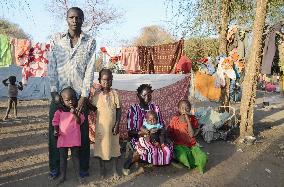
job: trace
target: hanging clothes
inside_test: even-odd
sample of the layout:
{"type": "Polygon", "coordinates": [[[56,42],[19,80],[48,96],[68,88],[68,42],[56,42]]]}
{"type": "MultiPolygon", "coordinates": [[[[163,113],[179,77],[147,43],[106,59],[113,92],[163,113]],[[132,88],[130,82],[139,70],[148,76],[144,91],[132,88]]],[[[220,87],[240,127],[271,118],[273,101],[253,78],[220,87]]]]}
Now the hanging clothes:
{"type": "Polygon", "coordinates": [[[116,62],[120,61],[121,56],[120,55],[121,47],[101,47],[100,49],[102,53],[103,63],[103,67],[108,68],[109,68],[113,65],[111,63],[115,64],[116,62]]]}
{"type": "Polygon", "coordinates": [[[273,59],[275,55],[276,50],[276,46],[275,42],[276,32],[279,32],[282,26],[282,25],[281,21],[273,26],[272,27],[266,37],[265,41],[265,45],[263,51],[263,56],[261,69],[261,73],[264,74],[271,74],[271,70],[273,59]]]}
{"type": "Polygon", "coordinates": [[[26,61],[27,63],[29,55],[29,51],[31,47],[31,43],[30,40],[25,39],[21,39],[13,38],[11,39],[12,51],[13,61],[16,65],[21,66],[23,66],[26,61]]]}
{"type": "Polygon", "coordinates": [[[187,56],[183,55],[184,56],[181,56],[177,64],[175,69],[175,73],[181,73],[186,74],[191,72],[192,66],[192,62],[187,56]]]}
{"type": "Polygon", "coordinates": [[[141,73],[147,73],[151,74],[154,73],[154,61],[153,57],[154,53],[154,47],[152,46],[138,46],[139,64],[141,71],[141,73]]]}
{"type": "Polygon", "coordinates": [[[180,40],[180,41],[174,43],[158,45],[154,46],[138,46],[139,62],[140,68],[142,73],[147,73],[166,74],[174,72],[174,68],[178,62],[181,56],[184,45],[184,40],[180,40]]]}
{"type": "Polygon", "coordinates": [[[22,81],[25,85],[26,84],[29,77],[43,77],[47,76],[48,55],[48,54],[50,50],[50,44],[40,43],[36,43],[29,51],[29,56],[26,62],[25,61],[23,66],[22,73],[22,81]]]}
{"type": "Polygon", "coordinates": [[[154,65],[154,69],[156,74],[165,74],[172,73],[175,65],[177,64],[182,54],[183,49],[184,45],[184,40],[180,40],[177,42],[168,44],[164,44],[156,46],[154,46],[154,53],[153,57],[154,65]]]}
{"type": "Polygon", "coordinates": [[[227,49],[229,52],[233,50],[235,48],[237,48],[238,44],[238,27],[239,26],[235,25],[228,31],[227,37],[228,45],[227,44],[227,49]]]}
{"type": "Polygon", "coordinates": [[[239,30],[237,39],[237,48],[238,54],[241,59],[245,59],[246,55],[247,55],[247,51],[246,50],[248,46],[248,35],[247,31],[243,30],[239,30]]]}
{"type": "Polygon", "coordinates": [[[1,34],[0,35],[0,68],[3,67],[9,67],[12,63],[11,47],[10,42],[8,36],[1,34]]]}
{"type": "Polygon", "coordinates": [[[140,72],[139,59],[138,47],[128,47],[126,48],[122,48],[121,51],[121,55],[120,53],[121,58],[121,62],[124,67],[125,71],[128,73],[138,73],[140,72]]]}

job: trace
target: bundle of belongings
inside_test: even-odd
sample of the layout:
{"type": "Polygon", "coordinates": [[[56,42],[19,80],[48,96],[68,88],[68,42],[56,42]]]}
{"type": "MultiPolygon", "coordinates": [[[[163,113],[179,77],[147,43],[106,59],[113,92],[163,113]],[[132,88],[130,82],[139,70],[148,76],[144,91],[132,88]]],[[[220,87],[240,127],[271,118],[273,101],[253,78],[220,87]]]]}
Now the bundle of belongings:
{"type": "Polygon", "coordinates": [[[244,62],[240,57],[236,48],[229,53],[228,57],[224,56],[219,56],[217,59],[218,62],[216,74],[216,81],[215,83],[216,87],[224,87],[226,84],[225,77],[227,76],[230,80],[230,100],[233,101],[240,101],[241,99],[241,87],[240,87],[244,70],[245,64],[244,66],[244,62]]]}
{"type": "Polygon", "coordinates": [[[195,115],[197,118],[201,128],[202,134],[203,137],[206,142],[209,143],[214,140],[221,139],[226,140],[228,131],[222,130],[222,128],[227,121],[229,119],[230,115],[228,112],[220,113],[216,111],[211,107],[205,108],[206,107],[201,107],[196,110],[195,115]]]}
{"type": "Polygon", "coordinates": [[[228,56],[224,56],[224,55],[217,57],[215,65],[210,57],[205,58],[195,61],[195,65],[197,65],[198,71],[194,75],[194,91],[191,92],[194,93],[194,97],[202,101],[206,100],[215,101],[219,101],[221,97],[221,88],[225,87],[226,83],[225,79],[226,75],[230,80],[230,101],[240,101],[241,97],[241,80],[244,68],[244,61],[240,57],[236,48],[230,52],[228,56]]]}
{"type": "Polygon", "coordinates": [[[282,88],[281,81],[281,76],[280,78],[279,74],[269,75],[263,74],[265,75],[260,74],[258,80],[258,86],[257,84],[258,89],[268,92],[275,92],[279,93],[280,92],[282,88]]]}

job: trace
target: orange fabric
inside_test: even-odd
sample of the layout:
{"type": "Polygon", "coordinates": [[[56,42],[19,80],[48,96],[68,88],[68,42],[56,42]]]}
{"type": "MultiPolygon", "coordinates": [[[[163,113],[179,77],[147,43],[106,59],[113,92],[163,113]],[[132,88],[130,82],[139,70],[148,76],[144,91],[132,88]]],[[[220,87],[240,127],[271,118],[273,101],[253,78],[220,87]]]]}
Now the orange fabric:
{"type": "MultiPolygon", "coordinates": [[[[188,131],[188,124],[185,122],[181,122],[178,116],[174,116],[171,121],[170,124],[167,129],[175,145],[179,145],[191,147],[195,145],[196,144],[196,140],[195,137],[190,137],[188,131]]],[[[196,129],[200,126],[198,126],[198,122],[195,116],[190,116],[190,121],[193,129],[196,129]]]]}
{"type": "Polygon", "coordinates": [[[216,78],[213,76],[205,74],[200,72],[196,72],[195,75],[195,90],[199,92],[201,96],[202,96],[210,100],[219,101],[221,96],[221,88],[216,88],[215,86],[215,82],[216,78]]]}
{"type": "Polygon", "coordinates": [[[25,39],[21,39],[13,38],[11,41],[11,43],[13,47],[13,52],[12,52],[14,56],[14,60],[15,64],[19,66],[24,65],[24,63],[28,57],[30,48],[31,48],[31,42],[29,40],[25,39]]]}

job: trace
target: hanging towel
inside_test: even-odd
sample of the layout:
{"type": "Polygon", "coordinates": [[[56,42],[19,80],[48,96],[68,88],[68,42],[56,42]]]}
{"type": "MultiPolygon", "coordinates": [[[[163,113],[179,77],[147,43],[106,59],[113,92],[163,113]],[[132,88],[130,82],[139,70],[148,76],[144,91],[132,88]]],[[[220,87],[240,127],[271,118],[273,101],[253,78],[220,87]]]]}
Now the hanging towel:
{"type": "Polygon", "coordinates": [[[12,51],[13,61],[16,65],[21,66],[23,66],[26,61],[27,63],[29,55],[29,51],[31,47],[31,43],[30,40],[25,39],[21,39],[13,38],[11,39],[12,51]]]}
{"type": "Polygon", "coordinates": [[[0,68],[5,67],[9,67],[12,63],[11,47],[8,36],[1,34],[0,35],[0,68]]]}
{"type": "Polygon", "coordinates": [[[121,62],[124,67],[124,68],[127,72],[128,73],[135,73],[140,72],[139,59],[138,47],[129,47],[125,48],[122,48],[121,51],[121,62]]]}

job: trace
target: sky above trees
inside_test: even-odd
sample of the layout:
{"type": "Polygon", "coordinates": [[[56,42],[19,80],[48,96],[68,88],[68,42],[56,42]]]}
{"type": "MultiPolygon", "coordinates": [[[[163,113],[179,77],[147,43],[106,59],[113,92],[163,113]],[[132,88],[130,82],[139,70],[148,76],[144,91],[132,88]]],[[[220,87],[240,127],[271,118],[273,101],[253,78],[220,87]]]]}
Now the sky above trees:
{"type": "MultiPolygon", "coordinates": [[[[164,0],[157,0],[153,1],[147,0],[107,0],[107,2],[123,14],[121,17],[116,23],[106,26],[100,31],[96,37],[98,41],[98,45],[118,45],[123,41],[131,40],[139,35],[142,28],[151,25],[157,25],[166,26],[168,14],[164,0]]],[[[57,18],[55,20],[53,14],[47,10],[47,6],[50,0],[15,0],[13,6],[7,9],[5,6],[0,7],[0,16],[12,22],[17,24],[27,33],[31,36],[33,41],[38,42],[36,41],[42,42],[47,41],[49,36],[56,32],[61,32],[65,30],[67,26],[64,20],[57,18]],[[20,1],[25,2],[18,6],[20,1]]]]}

